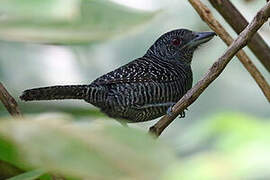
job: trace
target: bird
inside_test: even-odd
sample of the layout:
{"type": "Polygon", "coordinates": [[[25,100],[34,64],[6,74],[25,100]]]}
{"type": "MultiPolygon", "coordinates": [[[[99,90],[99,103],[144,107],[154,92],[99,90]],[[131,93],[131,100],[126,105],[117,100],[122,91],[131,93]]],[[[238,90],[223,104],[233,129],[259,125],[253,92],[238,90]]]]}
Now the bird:
{"type": "MultiPolygon", "coordinates": [[[[166,114],[170,115],[172,106],[192,87],[193,77],[191,66],[192,59],[194,52],[200,45],[209,41],[217,34],[213,32],[197,32],[186,29],[175,29],[160,36],[142,57],[136,59],[114,70],[97,78],[89,84],[81,85],[59,85],[25,90],[19,98],[24,101],[51,100],[76,99],[83,100],[95,106],[108,116],[117,120],[123,120],[128,123],[143,122],[153,120],[166,114]]],[[[181,114],[184,116],[185,112],[181,114]]]]}

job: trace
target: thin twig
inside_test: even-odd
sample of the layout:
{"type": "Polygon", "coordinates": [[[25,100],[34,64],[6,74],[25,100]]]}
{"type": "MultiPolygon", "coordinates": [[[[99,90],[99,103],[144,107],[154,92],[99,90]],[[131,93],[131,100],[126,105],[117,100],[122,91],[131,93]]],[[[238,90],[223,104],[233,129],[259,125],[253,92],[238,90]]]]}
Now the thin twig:
{"type": "MultiPolygon", "coordinates": [[[[244,28],[248,25],[248,21],[245,18],[229,0],[209,0],[212,5],[223,17],[227,22],[238,34],[242,32],[244,28]]],[[[251,38],[249,43],[247,45],[254,54],[260,61],[268,71],[269,73],[270,71],[270,48],[260,35],[256,32],[252,38],[251,38]]]]}
{"type": "MultiPolygon", "coordinates": [[[[15,100],[9,93],[0,81],[0,99],[10,114],[14,117],[19,118],[17,117],[22,117],[22,115],[15,100]]],[[[0,169],[1,171],[0,176],[3,177],[8,176],[6,177],[18,175],[23,172],[23,171],[12,165],[7,162],[0,160],[0,169]]]]}
{"type": "MultiPolygon", "coordinates": [[[[209,8],[205,5],[199,0],[189,0],[189,1],[193,7],[195,9],[202,19],[202,20],[206,22],[211,29],[215,31],[224,42],[229,46],[233,41],[233,39],[229,34],[223,27],[214,17],[209,8]]],[[[247,70],[252,76],[261,89],[265,96],[268,100],[270,103],[270,87],[269,85],[263,76],[256,67],[244,51],[245,50],[240,50],[236,55],[241,62],[247,70]]],[[[251,38],[254,39],[254,38],[255,37],[251,38]]]]}
{"type": "Polygon", "coordinates": [[[202,93],[221,73],[232,58],[239,50],[243,48],[262,25],[266,22],[270,15],[270,2],[268,2],[256,15],[253,19],[251,23],[247,26],[233,42],[228,48],[226,52],[215,62],[209,70],[199,82],[192,88],[173,106],[171,115],[166,115],[161,118],[155,125],[150,128],[150,132],[158,136],[162,133],[165,128],[182,112],[198,98],[202,93]]]}
{"type": "Polygon", "coordinates": [[[22,117],[21,111],[19,109],[16,101],[15,100],[9,93],[0,81],[0,99],[6,108],[9,113],[14,117],[22,117]]]}

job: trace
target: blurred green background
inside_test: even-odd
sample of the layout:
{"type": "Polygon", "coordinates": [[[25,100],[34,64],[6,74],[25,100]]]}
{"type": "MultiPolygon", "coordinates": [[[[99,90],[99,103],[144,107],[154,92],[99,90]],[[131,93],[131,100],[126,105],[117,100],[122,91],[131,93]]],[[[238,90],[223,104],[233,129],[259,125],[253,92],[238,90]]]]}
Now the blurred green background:
{"type": "MultiPolygon", "coordinates": [[[[1,0],[0,8],[0,80],[17,100],[22,111],[25,114],[53,117],[55,113],[64,113],[75,121],[84,122],[98,122],[113,124],[118,123],[105,116],[92,106],[84,102],[71,100],[47,102],[21,102],[18,98],[22,91],[29,88],[53,85],[78,84],[87,84],[94,80],[101,75],[129,62],[134,59],[143,55],[153,42],[163,33],[178,28],[186,28],[196,31],[210,31],[206,25],[187,1],[175,0],[166,1],[162,0],[114,0],[114,2],[106,0],[37,0],[1,0]]],[[[270,151],[269,129],[270,111],[269,104],[255,82],[239,61],[235,57],[218,79],[213,82],[194,104],[190,106],[185,119],[177,119],[166,129],[161,137],[162,141],[173,149],[180,163],[167,174],[172,179],[197,179],[201,177],[208,179],[269,179],[270,151]]],[[[226,48],[225,44],[216,36],[215,38],[198,49],[194,56],[192,64],[194,79],[194,84],[199,80],[217,58],[221,56],[226,48]]],[[[253,1],[235,0],[233,2],[249,21],[261,7],[265,5],[265,1],[253,1]]],[[[245,48],[248,54],[263,74],[267,81],[270,82],[269,74],[250,51],[245,48]]],[[[259,31],[269,45],[270,39],[270,29],[267,22],[259,31]]],[[[236,37],[235,33],[207,2],[203,1],[211,8],[216,16],[231,34],[236,37]]],[[[144,123],[132,124],[131,127],[142,129],[146,131],[149,126],[153,125],[156,121],[152,121],[144,123]]],[[[1,103],[0,108],[0,117],[9,116],[1,103]]]]}

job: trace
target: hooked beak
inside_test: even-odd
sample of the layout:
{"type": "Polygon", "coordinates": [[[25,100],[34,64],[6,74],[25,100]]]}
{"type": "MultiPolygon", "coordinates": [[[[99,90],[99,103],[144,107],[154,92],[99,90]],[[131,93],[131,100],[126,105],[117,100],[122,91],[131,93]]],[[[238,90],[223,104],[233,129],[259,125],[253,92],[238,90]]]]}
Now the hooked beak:
{"type": "Polygon", "coordinates": [[[207,42],[212,39],[215,35],[218,35],[214,32],[195,32],[195,38],[186,45],[190,48],[199,46],[199,45],[207,42]]]}

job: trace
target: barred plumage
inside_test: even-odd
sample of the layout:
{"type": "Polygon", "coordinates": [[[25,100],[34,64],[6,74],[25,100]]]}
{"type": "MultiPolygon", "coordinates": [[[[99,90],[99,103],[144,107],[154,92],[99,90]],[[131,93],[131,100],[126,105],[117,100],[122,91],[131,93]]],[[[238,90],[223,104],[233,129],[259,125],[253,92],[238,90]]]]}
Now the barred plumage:
{"type": "Polygon", "coordinates": [[[198,33],[183,29],[179,29],[167,33],[160,37],[150,48],[144,56],[133,61],[121,67],[98,78],[89,85],[56,86],[26,90],[20,98],[25,101],[34,100],[70,99],[83,99],[87,102],[92,104],[100,108],[102,112],[113,118],[125,119],[131,122],[138,122],[152,120],[165,114],[169,107],[175,104],[192,86],[192,72],[190,64],[192,59],[193,53],[199,44],[206,42],[212,38],[215,34],[210,32],[198,33]]]}

